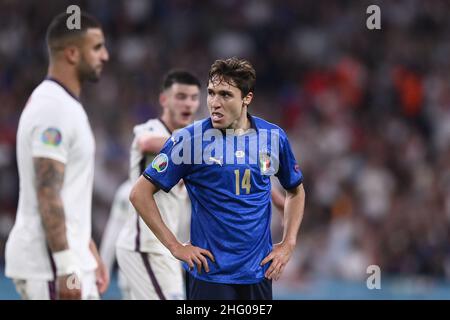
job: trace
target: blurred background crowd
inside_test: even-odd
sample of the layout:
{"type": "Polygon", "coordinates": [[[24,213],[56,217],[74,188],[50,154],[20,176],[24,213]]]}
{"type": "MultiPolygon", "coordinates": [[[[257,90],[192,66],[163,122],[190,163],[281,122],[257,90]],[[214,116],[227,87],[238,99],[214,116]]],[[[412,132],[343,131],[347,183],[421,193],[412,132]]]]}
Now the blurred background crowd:
{"type": "MultiPolygon", "coordinates": [[[[102,21],[111,58],[98,85],[86,85],[81,99],[90,118],[97,145],[93,219],[94,239],[100,240],[116,188],[127,178],[129,149],[134,125],[159,115],[158,94],[163,74],[171,68],[185,68],[197,74],[206,83],[208,69],[215,59],[233,56],[248,58],[257,70],[257,83],[254,102],[250,107],[251,112],[279,125],[286,130],[304,175],[307,198],[305,214],[296,251],[280,283],[286,286],[300,285],[318,277],[351,280],[365,279],[367,266],[376,263],[388,277],[423,277],[442,280],[450,278],[450,6],[448,0],[344,1],[306,0],[221,0],[199,1],[190,0],[64,1],[0,0],[0,264],[3,259],[4,244],[14,220],[18,196],[18,180],[15,159],[15,137],[19,117],[29,95],[46,75],[47,59],[44,38],[46,29],[53,16],[74,3],[102,21]],[[381,7],[381,30],[368,30],[366,9],[372,3],[381,7]]],[[[208,116],[204,89],[198,119],[208,116]]],[[[279,218],[274,214],[274,241],[281,238],[279,218]]]]}

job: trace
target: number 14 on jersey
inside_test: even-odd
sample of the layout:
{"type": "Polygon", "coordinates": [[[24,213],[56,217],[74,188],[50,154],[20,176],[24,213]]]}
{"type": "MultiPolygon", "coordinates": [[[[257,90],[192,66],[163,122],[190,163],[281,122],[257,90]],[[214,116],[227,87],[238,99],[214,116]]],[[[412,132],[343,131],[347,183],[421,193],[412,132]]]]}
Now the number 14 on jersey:
{"type": "Polygon", "coordinates": [[[235,188],[236,186],[235,193],[236,195],[240,195],[240,193],[241,189],[245,189],[245,193],[248,194],[250,193],[251,185],[251,173],[250,169],[245,169],[245,171],[241,182],[240,176],[240,172],[237,168],[234,172],[235,174],[235,188]]]}

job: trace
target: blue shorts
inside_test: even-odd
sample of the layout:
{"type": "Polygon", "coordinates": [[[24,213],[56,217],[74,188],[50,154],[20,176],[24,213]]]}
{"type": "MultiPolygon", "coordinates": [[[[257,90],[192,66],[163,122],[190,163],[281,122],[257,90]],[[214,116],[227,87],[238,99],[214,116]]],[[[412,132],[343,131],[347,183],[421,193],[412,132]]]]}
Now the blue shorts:
{"type": "Polygon", "coordinates": [[[253,284],[230,284],[216,283],[200,280],[194,277],[187,272],[186,273],[186,294],[187,300],[273,300],[272,291],[272,281],[265,278],[260,282],[253,284]]]}

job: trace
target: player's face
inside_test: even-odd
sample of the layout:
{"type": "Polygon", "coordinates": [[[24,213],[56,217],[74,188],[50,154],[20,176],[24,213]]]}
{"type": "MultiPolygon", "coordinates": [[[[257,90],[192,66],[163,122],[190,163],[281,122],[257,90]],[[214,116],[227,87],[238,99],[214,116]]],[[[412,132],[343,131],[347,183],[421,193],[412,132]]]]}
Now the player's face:
{"type": "Polygon", "coordinates": [[[173,85],[162,93],[160,99],[161,105],[166,109],[169,114],[169,119],[175,128],[182,128],[192,123],[194,116],[198,109],[200,104],[199,94],[199,90],[198,86],[178,83],[174,83],[173,85]]]}
{"type": "Polygon", "coordinates": [[[93,81],[95,82],[99,80],[104,64],[108,61],[109,57],[108,51],[105,46],[105,41],[103,33],[101,29],[96,28],[92,28],[87,30],[85,35],[84,35],[82,44],[80,50],[80,59],[78,69],[80,80],[84,81],[85,80],[93,81]]]}
{"type": "Polygon", "coordinates": [[[209,81],[207,91],[208,89],[207,103],[210,114],[213,127],[219,129],[234,128],[235,125],[241,117],[246,116],[246,111],[244,115],[242,91],[235,86],[223,80],[212,80],[214,81],[209,81]]]}

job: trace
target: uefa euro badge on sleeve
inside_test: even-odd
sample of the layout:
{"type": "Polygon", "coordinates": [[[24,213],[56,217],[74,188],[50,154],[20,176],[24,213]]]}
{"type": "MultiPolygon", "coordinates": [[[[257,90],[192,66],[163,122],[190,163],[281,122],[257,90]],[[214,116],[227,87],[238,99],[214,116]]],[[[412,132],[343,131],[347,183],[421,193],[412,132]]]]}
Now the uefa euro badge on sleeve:
{"type": "Polygon", "coordinates": [[[157,155],[152,162],[152,168],[156,170],[158,173],[162,173],[163,172],[167,169],[168,163],[168,158],[166,154],[162,153],[158,155],[157,155]]]}
{"type": "Polygon", "coordinates": [[[54,128],[50,127],[43,131],[41,137],[41,141],[46,145],[55,146],[55,147],[59,145],[60,144],[62,140],[62,136],[60,131],[56,128],[54,128]]]}

